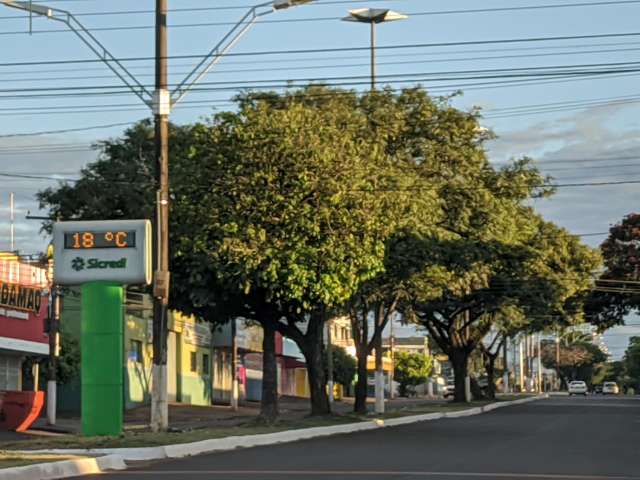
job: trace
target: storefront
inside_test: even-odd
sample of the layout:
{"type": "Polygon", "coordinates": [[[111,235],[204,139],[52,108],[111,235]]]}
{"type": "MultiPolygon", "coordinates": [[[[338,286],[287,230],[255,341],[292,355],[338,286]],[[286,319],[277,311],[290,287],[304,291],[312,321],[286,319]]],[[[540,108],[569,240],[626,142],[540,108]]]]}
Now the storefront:
{"type": "Polygon", "coordinates": [[[45,321],[47,317],[48,303],[48,295],[46,270],[29,264],[21,263],[13,256],[3,256],[0,260],[0,390],[22,390],[22,364],[26,356],[44,357],[49,354],[49,341],[45,331],[45,321]]]}

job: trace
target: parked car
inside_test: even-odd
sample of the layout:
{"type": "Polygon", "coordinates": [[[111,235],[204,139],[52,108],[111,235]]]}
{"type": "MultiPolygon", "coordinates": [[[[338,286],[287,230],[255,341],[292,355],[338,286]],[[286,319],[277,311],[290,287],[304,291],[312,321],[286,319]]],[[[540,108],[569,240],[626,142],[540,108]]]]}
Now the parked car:
{"type": "Polygon", "coordinates": [[[593,386],[593,393],[596,394],[602,394],[603,392],[603,386],[602,384],[598,384],[593,386]]]}
{"type": "Polygon", "coordinates": [[[447,381],[443,389],[443,394],[444,398],[454,397],[455,387],[454,380],[452,379],[447,379],[447,381]]]}
{"type": "Polygon", "coordinates": [[[603,395],[604,394],[612,394],[616,395],[619,394],[619,388],[616,382],[612,382],[608,381],[610,382],[604,382],[602,390],[603,395]]]}
{"type": "Polygon", "coordinates": [[[583,381],[571,381],[568,386],[568,389],[569,395],[580,394],[586,396],[587,394],[587,386],[585,382],[583,381]]]}

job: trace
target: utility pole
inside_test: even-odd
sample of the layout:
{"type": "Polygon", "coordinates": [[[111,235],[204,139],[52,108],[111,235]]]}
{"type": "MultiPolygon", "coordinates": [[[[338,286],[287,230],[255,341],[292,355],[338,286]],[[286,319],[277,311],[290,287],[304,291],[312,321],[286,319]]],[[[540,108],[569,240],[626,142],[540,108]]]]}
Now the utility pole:
{"type": "Polygon", "coordinates": [[[156,209],[156,230],[157,236],[155,258],[153,325],[153,340],[154,344],[153,357],[152,385],[151,426],[153,432],[163,431],[168,428],[167,363],[167,317],[169,290],[169,170],[169,133],[168,126],[171,104],[170,93],[168,89],[167,58],[167,0],[156,0],[156,28],[155,35],[156,47],[155,70],[155,90],[152,104],[155,122],[155,141],[156,179],[158,187],[156,209]]]}
{"type": "Polygon", "coordinates": [[[390,318],[390,351],[391,369],[389,375],[389,398],[392,399],[394,398],[394,378],[395,360],[394,349],[395,345],[394,328],[394,319],[395,313],[391,311],[390,318]]]}
{"type": "Polygon", "coordinates": [[[382,336],[380,335],[375,346],[375,413],[382,414],[384,413],[384,373],[383,368],[382,345],[382,336]]]}
{"type": "Polygon", "coordinates": [[[519,381],[520,393],[524,392],[525,383],[524,380],[524,339],[520,339],[519,346],[519,381]]]}
{"type": "Polygon", "coordinates": [[[233,411],[238,411],[238,404],[239,390],[237,370],[237,321],[235,317],[231,321],[231,357],[232,383],[231,400],[230,404],[233,411]]]}
{"type": "Polygon", "coordinates": [[[509,377],[508,354],[508,338],[506,335],[504,339],[503,350],[503,361],[504,365],[503,380],[503,393],[509,393],[509,377]]]}
{"type": "Polygon", "coordinates": [[[51,292],[51,301],[49,313],[49,364],[47,386],[47,423],[50,425],[56,425],[57,391],[57,361],[59,353],[59,333],[60,311],[61,296],[59,287],[52,285],[51,292]]]}
{"type": "Polygon", "coordinates": [[[329,402],[332,403],[334,402],[334,387],[333,364],[332,332],[331,334],[332,321],[327,321],[325,324],[326,332],[327,346],[326,350],[327,360],[327,370],[328,374],[327,381],[328,392],[329,402]]]}
{"type": "Polygon", "coordinates": [[[541,344],[540,333],[537,336],[537,372],[538,392],[540,393],[544,391],[542,379],[542,371],[541,348],[541,344]]]}
{"type": "Polygon", "coordinates": [[[560,369],[560,338],[558,333],[556,333],[556,337],[555,341],[556,345],[556,363],[557,385],[557,389],[559,392],[561,386],[560,369]]]}
{"type": "Polygon", "coordinates": [[[14,198],[14,194],[12,191],[10,194],[10,251],[13,252],[15,251],[15,217],[14,198]]]}

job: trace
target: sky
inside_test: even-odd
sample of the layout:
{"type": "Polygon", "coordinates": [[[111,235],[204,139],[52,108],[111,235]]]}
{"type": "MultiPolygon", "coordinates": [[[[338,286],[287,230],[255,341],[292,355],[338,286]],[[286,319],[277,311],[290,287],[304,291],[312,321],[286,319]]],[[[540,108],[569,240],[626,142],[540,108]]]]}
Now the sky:
{"type": "MultiPolygon", "coordinates": [[[[191,122],[232,106],[229,101],[239,91],[288,84],[299,85],[312,80],[366,89],[369,76],[369,33],[367,25],[339,21],[351,8],[390,8],[409,15],[407,20],[378,26],[377,73],[381,84],[399,88],[420,83],[436,96],[462,91],[453,101],[458,108],[482,107],[482,124],[498,136],[488,147],[490,159],[497,164],[528,155],[561,186],[553,198],[536,202],[537,210],[595,247],[603,241],[610,226],[637,209],[640,185],[628,182],[640,181],[640,147],[639,100],[636,84],[640,59],[640,0],[490,0],[480,2],[469,0],[321,0],[263,16],[171,114],[175,123],[191,122]],[[544,76],[514,77],[523,69],[538,69],[544,76]],[[498,69],[508,69],[509,78],[487,79],[498,69]],[[558,74],[557,68],[574,66],[573,73],[558,74]],[[563,40],[530,40],[565,36],[563,40]],[[531,39],[526,42],[502,42],[516,39],[531,39]]],[[[39,232],[39,222],[25,219],[27,212],[41,216],[33,195],[40,189],[57,184],[56,178],[77,178],[80,168],[97,157],[90,145],[101,139],[117,137],[128,124],[149,116],[148,108],[122,85],[120,81],[64,23],[33,17],[31,35],[27,15],[0,5],[0,249],[9,247],[9,193],[16,193],[16,246],[24,253],[40,252],[49,240],[39,232]],[[6,173],[47,177],[43,179],[6,177],[6,173]],[[29,133],[74,130],[43,136],[29,133]]],[[[46,5],[71,12],[143,85],[152,90],[154,42],[153,0],[50,0],[46,5]]],[[[170,84],[178,84],[253,5],[252,0],[169,0],[170,84]]],[[[626,326],[611,330],[604,337],[615,359],[623,353],[630,335],[640,334],[640,326],[626,326]]],[[[636,317],[627,323],[640,324],[636,317]]]]}

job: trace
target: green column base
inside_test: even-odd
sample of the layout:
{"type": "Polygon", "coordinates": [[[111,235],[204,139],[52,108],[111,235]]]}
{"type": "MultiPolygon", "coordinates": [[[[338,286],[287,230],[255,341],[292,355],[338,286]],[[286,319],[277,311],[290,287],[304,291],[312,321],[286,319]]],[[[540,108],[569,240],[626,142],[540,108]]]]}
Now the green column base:
{"type": "Polygon", "coordinates": [[[124,290],[121,285],[103,282],[92,282],[83,285],[81,291],[81,420],[82,434],[86,436],[113,436],[121,434],[123,430],[123,376],[122,372],[123,358],[123,306],[124,290]]]}

